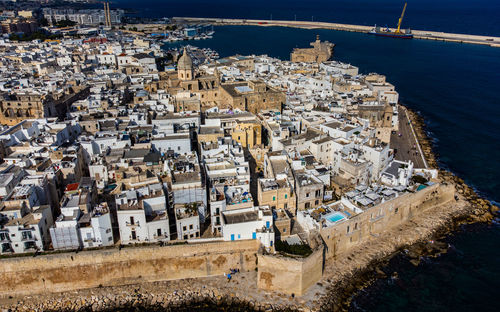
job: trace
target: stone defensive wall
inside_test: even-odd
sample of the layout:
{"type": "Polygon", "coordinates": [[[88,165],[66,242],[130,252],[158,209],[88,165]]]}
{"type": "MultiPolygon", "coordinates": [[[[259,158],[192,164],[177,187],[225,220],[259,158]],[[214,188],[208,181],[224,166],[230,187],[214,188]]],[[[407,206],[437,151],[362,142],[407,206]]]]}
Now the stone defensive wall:
{"type": "Polygon", "coordinates": [[[257,284],[258,288],[270,291],[277,291],[288,294],[303,295],[307,289],[321,279],[323,271],[324,248],[320,245],[312,254],[305,258],[295,257],[291,257],[280,255],[268,255],[258,254],[258,267],[257,284]]]}
{"type": "Polygon", "coordinates": [[[358,215],[335,226],[327,228],[323,228],[320,233],[326,245],[326,255],[327,259],[341,255],[347,252],[356,245],[369,240],[377,239],[380,233],[388,231],[425,213],[430,213],[447,203],[454,201],[455,189],[454,185],[450,184],[441,184],[437,183],[415,193],[408,193],[393,199],[367,209],[364,213],[358,215]]]}
{"type": "Polygon", "coordinates": [[[86,251],[36,256],[38,257],[19,257],[0,259],[0,297],[29,295],[53,292],[58,292],[105,286],[114,286],[147,282],[213,276],[222,274],[232,268],[238,268],[242,271],[252,271],[256,269],[259,244],[258,240],[246,240],[244,241],[207,243],[187,245],[132,247],[117,249],[86,251]]]}

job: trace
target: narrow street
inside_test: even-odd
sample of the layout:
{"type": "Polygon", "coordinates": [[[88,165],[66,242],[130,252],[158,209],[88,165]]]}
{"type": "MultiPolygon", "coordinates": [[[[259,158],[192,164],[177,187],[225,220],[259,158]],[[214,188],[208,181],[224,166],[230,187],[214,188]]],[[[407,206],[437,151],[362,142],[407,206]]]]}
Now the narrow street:
{"type": "Polygon", "coordinates": [[[404,109],[400,106],[398,110],[399,118],[399,131],[397,131],[391,135],[391,140],[390,147],[396,151],[395,158],[397,160],[406,161],[411,160],[414,164],[414,168],[425,168],[424,162],[417,146],[416,140],[413,134],[406,114],[404,109]]]}

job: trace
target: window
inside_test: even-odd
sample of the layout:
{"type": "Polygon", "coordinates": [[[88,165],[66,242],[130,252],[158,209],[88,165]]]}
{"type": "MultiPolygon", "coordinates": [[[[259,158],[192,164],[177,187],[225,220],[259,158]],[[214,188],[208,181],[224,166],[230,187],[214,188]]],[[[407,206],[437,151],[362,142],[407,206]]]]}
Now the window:
{"type": "Polygon", "coordinates": [[[284,209],[287,209],[287,203],[284,203],[284,209]]]}
{"type": "Polygon", "coordinates": [[[315,205],[319,205],[319,200],[315,200],[315,205]]]}
{"type": "Polygon", "coordinates": [[[400,208],[395,208],[395,214],[399,213],[398,212],[398,209],[400,208]]]}
{"type": "Polygon", "coordinates": [[[132,216],[130,216],[130,223],[131,225],[135,224],[134,219],[134,217],[132,216]]]}
{"type": "Polygon", "coordinates": [[[157,229],[157,236],[161,236],[162,234],[162,233],[161,229],[157,229]]]}
{"type": "Polygon", "coordinates": [[[286,228],[283,228],[282,232],[285,233],[286,233],[286,228]]]}
{"type": "Polygon", "coordinates": [[[347,226],[347,233],[349,233],[350,228],[351,227],[347,226]]]}
{"type": "Polygon", "coordinates": [[[191,230],[193,229],[193,225],[191,223],[189,226],[190,231],[191,230]]]}
{"type": "Polygon", "coordinates": [[[310,193],[306,193],[306,194],[307,199],[310,195],[310,193]]]}
{"type": "Polygon", "coordinates": [[[186,231],[187,229],[187,227],[185,226],[183,226],[183,231],[186,231]]]}
{"type": "Polygon", "coordinates": [[[358,228],[358,223],[355,223],[354,231],[355,230],[359,229],[358,228]]]}
{"type": "Polygon", "coordinates": [[[276,199],[276,198],[277,197],[273,196],[273,201],[277,200],[276,199]]]}
{"type": "Polygon", "coordinates": [[[305,203],[305,209],[309,209],[310,207],[310,203],[305,203]]]}
{"type": "Polygon", "coordinates": [[[286,200],[288,196],[286,193],[284,197],[286,200]]]}
{"type": "Polygon", "coordinates": [[[181,149],[181,148],[182,147],[178,146],[178,151],[182,150],[181,149]]]}
{"type": "Polygon", "coordinates": [[[184,238],[186,241],[188,239],[188,235],[184,235],[183,239],[184,238]]]}

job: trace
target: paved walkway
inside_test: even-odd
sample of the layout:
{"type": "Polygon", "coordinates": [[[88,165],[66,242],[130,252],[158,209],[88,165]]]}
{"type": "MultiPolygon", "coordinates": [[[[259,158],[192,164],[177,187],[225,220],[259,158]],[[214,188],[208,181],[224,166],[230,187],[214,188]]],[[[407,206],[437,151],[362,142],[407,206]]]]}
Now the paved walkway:
{"type": "Polygon", "coordinates": [[[396,160],[406,161],[411,160],[413,163],[415,168],[424,168],[426,167],[420,151],[417,145],[417,142],[415,137],[410,126],[408,118],[404,109],[400,105],[398,111],[399,117],[399,131],[391,135],[391,140],[390,147],[397,150],[395,157],[396,160]]]}

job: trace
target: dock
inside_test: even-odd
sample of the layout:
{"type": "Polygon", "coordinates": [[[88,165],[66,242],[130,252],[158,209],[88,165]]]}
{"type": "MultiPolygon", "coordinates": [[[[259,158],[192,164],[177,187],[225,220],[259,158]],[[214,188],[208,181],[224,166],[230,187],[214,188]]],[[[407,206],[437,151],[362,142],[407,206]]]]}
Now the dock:
{"type": "MultiPolygon", "coordinates": [[[[303,21],[268,20],[242,19],[212,18],[178,17],[174,17],[173,21],[177,23],[210,23],[214,25],[238,25],[255,26],[272,27],[276,26],[297,28],[310,29],[328,29],[353,32],[368,33],[373,29],[373,26],[369,26],[323,22],[303,21]]],[[[421,30],[412,30],[415,39],[421,39],[441,41],[464,43],[486,45],[493,47],[500,47],[500,37],[490,36],[459,34],[440,32],[421,30]]],[[[392,31],[396,30],[391,28],[392,31]]]]}

